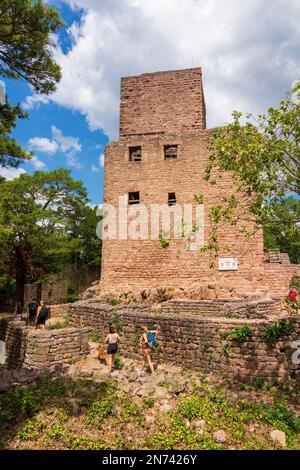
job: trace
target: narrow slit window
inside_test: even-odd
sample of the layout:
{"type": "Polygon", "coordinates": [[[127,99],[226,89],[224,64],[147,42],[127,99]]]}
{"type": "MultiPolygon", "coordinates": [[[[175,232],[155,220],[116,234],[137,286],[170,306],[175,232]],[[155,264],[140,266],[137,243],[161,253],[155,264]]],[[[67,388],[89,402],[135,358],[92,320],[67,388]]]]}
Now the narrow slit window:
{"type": "Polygon", "coordinates": [[[129,147],[129,161],[132,162],[141,162],[142,158],[141,150],[141,146],[136,146],[132,147],[129,147]]]}
{"type": "Polygon", "coordinates": [[[173,160],[178,158],[178,145],[165,145],[164,148],[164,159],[167,160],[173,160]]]}
{"type": "Polygon", "coordinates": [[[129,205],[138,204],[140,203],[140,193],[138,192],[129,192],[128,197],[128,203],[129,205]]]}
{"type": "Polygon", "coordinates": [[[171,206],[176,205],[176,194],[173,192],[169,193],[168,194],[168,205],[171,206]]]}

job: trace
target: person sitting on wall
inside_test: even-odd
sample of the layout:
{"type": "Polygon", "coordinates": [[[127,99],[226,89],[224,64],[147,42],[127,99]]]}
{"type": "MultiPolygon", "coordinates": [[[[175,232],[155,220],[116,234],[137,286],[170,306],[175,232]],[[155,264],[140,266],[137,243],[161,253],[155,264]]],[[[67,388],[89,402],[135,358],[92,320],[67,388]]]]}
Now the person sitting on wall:
{"type": "Polygon", "coordinates": [[[143,326],[142,329],[143,331],[141,339],[142,341],[143,357],[144,359],[142,367],[143,371],[147,363],[149,365],[151,373],[154,373],[154,366],[153,364],[151,355],[154,350],[158,345],[156,338],[158,333],[158,330],[150,330],[147,326],[143,326]]]}
{"type": "Polygon", "coordinates": [[[45,304],[43,300],[41,300],[40,303],[39,307],[38,307],[35,320],[36,328],[40,328],[45,329],[45,323],[49,315],[49,311],[45,304]]]}
{"type": "Polygon", "coordinates": [[[35,324],[35,320],[38,307],[38,303],[35,300],[35,298],[32,298],[32,300],[28,305],[28,323],[31,327],[32,326],[35,324]]]}
{"type": "Polygon", "coordinates": [[[108,346],[107,347],[108,363],[109,367],[109,372],[113,372],[112,371],[114,367],[114,361],[115,355],[118,351],[118,343],[122,341],[120,337],[113,326],[110,326],[109,330],[109,334],[105,337],[105,342],[108,346]]]}

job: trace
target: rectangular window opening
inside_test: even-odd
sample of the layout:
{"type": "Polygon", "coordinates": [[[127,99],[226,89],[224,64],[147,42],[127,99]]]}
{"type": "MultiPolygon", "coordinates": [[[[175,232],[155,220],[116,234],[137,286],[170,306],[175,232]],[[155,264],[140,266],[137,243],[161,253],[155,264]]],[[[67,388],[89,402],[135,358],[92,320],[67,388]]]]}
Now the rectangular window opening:
{"type": "Polygon", "coordinates": [[[129,147],[129,161],[132,162],[141,162],[142,158],[141,153],[141,146],[135,146],[133,147],[129,147]]]}
{"type": "Polygon", "coordinates": [[[168,193],[168,205],[171,206],[176,205],[176,196],[175,192],[170,192],[172,193],[168,193]]]}
{"type": "Polygon", "coordinates": [[[138,192],[129,192],[128,197],[128,203],[129,205],[138,204],[140,203],[140,193],[138,192]]]}
{"type": "Polygon", "coordinates": [[[164,159],[166,160],[170,160],[177,159],[178,157],[178,145],[164,145],[164,159]]]}

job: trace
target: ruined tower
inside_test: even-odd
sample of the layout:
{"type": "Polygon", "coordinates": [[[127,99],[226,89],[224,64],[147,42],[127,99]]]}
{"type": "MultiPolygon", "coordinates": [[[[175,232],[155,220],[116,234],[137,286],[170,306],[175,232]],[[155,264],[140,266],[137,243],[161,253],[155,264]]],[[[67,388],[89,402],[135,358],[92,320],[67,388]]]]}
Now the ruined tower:
{"type": "MultiPolygon", "coordinates": [[[[189,204],[195,205],[195,194],[204,194],[204,240],[205,244],[210,232],[209,208],[218,201],[220,194],[226,195],[232,188],[233,183],[229,174],[216,175],[216,185],[210,185],[204,179],[208,156],[207,139],[212,131],[206,129],[206,113],[201,68],[151,73],[121,79],[120,134],[119,141],[107,144],[105,158],[104,203],[118,207],[120,195],[124,196],[128,207],[142,205],[149,208],[151,204],[165,204],[169,206],[189,204]]],[[[131,239],[118,232],[120,227],[116,227],[116,239],[104,239],[103,244],[102,271],[101,284],[104,289],[144,289],[168,285],[180,289],[188,289],[194,285],[209,286],[213,285],[228,289],[255,291],[259,287],[264,259],[262,233],[258,232],[254,237],[246,240],[237,227],[225,226],[221,234],[221,243],[228,248],[211,268],[211,253],[187,249],[186,239],[173,239],[172,233],[167,235],[169,244],[156,239],[131,239]]]]}

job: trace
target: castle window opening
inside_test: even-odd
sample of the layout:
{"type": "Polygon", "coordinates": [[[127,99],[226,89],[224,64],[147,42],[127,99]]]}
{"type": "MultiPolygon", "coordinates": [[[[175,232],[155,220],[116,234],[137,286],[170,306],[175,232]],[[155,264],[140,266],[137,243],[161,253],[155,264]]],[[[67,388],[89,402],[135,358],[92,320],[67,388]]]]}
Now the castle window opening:
{"type": "Polygon", "coordinates": [[[176,196],[175,192],[170,192],[172,193],[168,193],[168,205],[171,206],[176,205],[176,196]]]}
{"type": "Polygon", "coordinates": [[[142,160],[141,151],[141,146],[136,146],[132,147],[129,147],[129,161],[134,162],[139,162],[142,160]]]}
{"type": "Polygon", "coordinates": [[[166,160],[170,160],[177,159],[178,157],[178,145],[165,145],[164,148],[164,159],[166,160]]]}
{"type": "Polygon", "coordinates": [[[140,202],[140,193],[138,192],[129,192],[128,197],[128,204],[130,205],[139,204],[140,202]]]}

